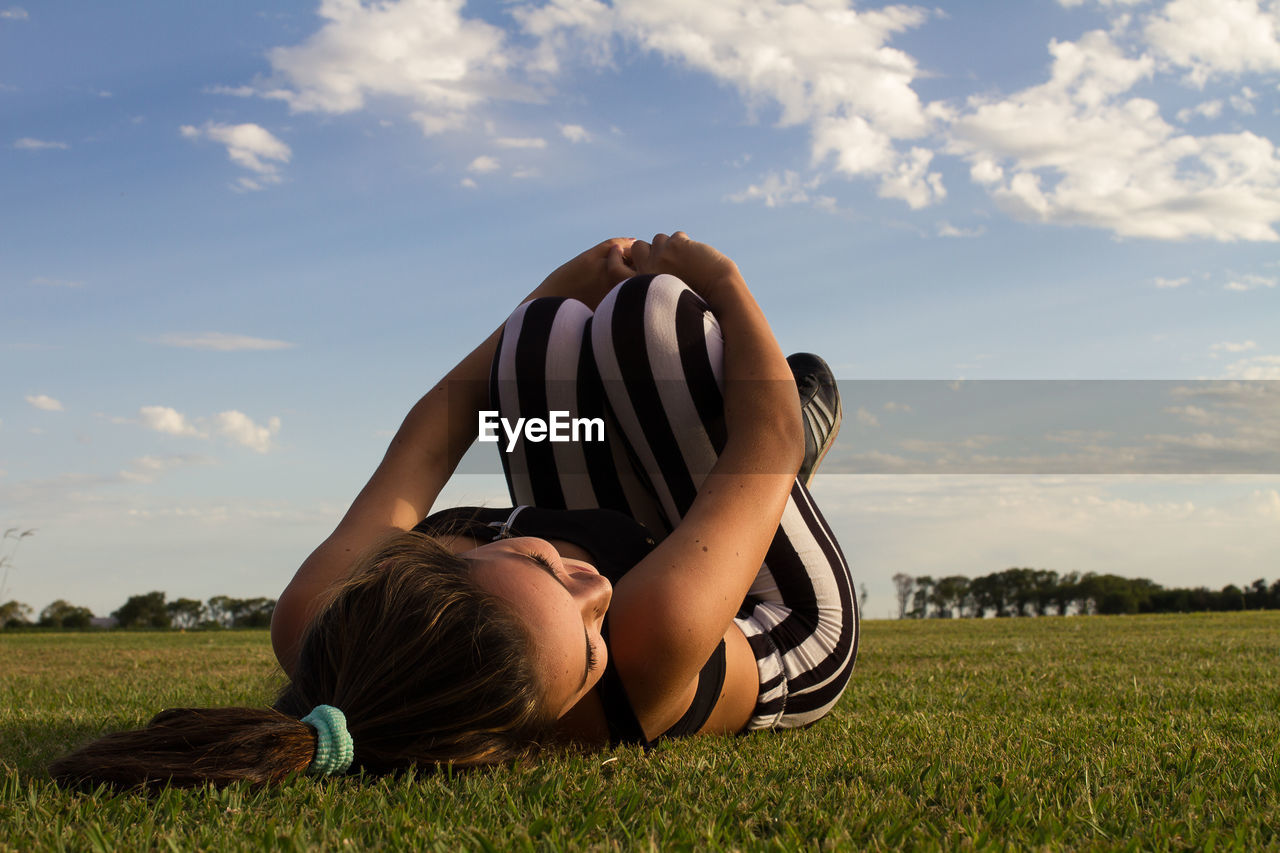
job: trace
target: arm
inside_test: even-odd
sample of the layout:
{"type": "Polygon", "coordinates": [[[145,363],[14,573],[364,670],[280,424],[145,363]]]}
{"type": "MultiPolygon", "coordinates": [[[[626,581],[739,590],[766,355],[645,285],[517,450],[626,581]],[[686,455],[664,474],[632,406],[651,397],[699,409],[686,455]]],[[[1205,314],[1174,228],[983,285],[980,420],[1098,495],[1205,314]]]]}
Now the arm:
{"type": "Polygon", "coordinates": [[[678,232],[670,238],[656,237],[652,247],[638,243],[632,249],[633,264],[642,272],[670,272],[681,277],[710,304],[724,336],[726,445],[677,529],[619,582],[610,611],[613,659],[627,681],[629,695],[643,721],[658,721],[681,711],[699,671],[726,632],[756,576],[775,532],[804,453],[800,411],[794,380],[764,316],[732,261],[678,232]]]}
{"type": "MultiPolygon", "coordinates": [[[[347,577],[359,555],[394,532],[411,529],[428,514],[437,496],[476,437],[478,411],[489,407],[488,386],[490,369],[501,334],[500,326],[451,370],[412,407],[389,446],[385,456],[334,531],[305,560],[279,598],[272,619],[272,643],[284,671],[291,672],[302,634],[332,587],[347,577]]],[[[612,286],[635,272],[627,263],[631,240],[615,239],[603,242],[566,263],[546,278],[525,300],[546,296],[576,297],[594,307],[612,286]]]]}

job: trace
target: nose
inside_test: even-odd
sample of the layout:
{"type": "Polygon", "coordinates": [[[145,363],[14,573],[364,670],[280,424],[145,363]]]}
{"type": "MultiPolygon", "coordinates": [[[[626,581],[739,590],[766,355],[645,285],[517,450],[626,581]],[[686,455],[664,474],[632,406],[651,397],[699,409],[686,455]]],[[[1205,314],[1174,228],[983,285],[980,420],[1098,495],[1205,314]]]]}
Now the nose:
{"type": "Polygon", "coordinates": [[[589,621],[600,622],[607,611],[612,595],[612,587],[608,579],[601,575],[592,567],[580,563],[570,568],[575,586],[574,594],[584,618],[589,621]]]}

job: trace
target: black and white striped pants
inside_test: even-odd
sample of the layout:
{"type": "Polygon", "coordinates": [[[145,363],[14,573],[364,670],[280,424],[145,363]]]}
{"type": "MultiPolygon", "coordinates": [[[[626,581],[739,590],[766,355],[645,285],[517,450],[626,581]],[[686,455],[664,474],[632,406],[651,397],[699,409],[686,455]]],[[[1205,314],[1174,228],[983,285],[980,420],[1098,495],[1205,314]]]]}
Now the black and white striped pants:
{"type": "MultiPolygon", "coordinates": [[[[723,339],[717,321],[701,298],[673,275],[636,276],[613,288],[594,313],[580,301],[546,297],[522,304],[507,320],[491,376],[492,402],[504,419],[547,416],[552,411],[568,412],[570,418],[602,418],[605,426],[603,442],[533,442],[520,438],[510,453],[500,439],[504,469],[513,503],[556,509],[607,508],[625,512],[661,536],[673,529],[690,507],[724,440],[722,392],[723,339]]],[[[760,694],[748,730],[804,726],[824,716],[838,700],[852,673],[858,645],[859,618],[849,569],[838,543],[804,485],[796,481],[762,566],[735,620],[753,648],[760,675],[760,694]]]]}

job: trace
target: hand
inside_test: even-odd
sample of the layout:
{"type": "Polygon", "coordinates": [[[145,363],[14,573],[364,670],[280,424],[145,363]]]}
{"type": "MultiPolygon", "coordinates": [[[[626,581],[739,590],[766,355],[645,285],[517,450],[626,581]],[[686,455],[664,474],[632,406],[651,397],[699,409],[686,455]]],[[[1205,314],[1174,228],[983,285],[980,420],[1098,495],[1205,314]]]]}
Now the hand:
{"type": "Polygon", "coordinates": [[[637,239],[631,247],[631,264],[638,273],[670,273],[680,278],[704,299],[711,300],[711,293],[729,281],[742,282],[739,270],[733,261],[709,245],[693,241],[683,231],[676,231],[670,236],[658,233],[650,244],[637,239]]]}
{"type": "Polygon", "coordinates": [[[612,287],[637,273],[631,262],[631,248],[635,241],[631,238],[611,238],[589,249],[554,270],[533,292],[528,298],[551,296],[568,297],[579,300],[594,310],[612,287]]]}

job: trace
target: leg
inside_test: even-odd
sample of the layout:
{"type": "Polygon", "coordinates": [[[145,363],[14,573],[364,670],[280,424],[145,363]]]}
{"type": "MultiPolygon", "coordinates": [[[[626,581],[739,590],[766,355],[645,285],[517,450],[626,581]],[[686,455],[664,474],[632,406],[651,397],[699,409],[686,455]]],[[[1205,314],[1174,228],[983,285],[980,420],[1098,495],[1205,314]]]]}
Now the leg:
{"type": "Polygon", "coordinates": [[[717,321],[700,297],[672,275],[634,277],[613,289],[599,305],[591,333],[591,345],[610,407],[662,511],[662,531],[672,530],[692,504],[701,482],[714,465],[725,440],[722,391],[723,340],[717,321]]]}
{"type": "Polygon", "coordinates": [[[657,517],[653,500],[637,474],[605,398],[600,378],[589,344],[593,313],[582,303],[572,299],[546,298],[523,303],[508,319],[493,363],[490,388],[493,407],[510,423],[521,417],[547,418],[552,410],[568,412],[571,418],[602,418],[605,425],[603,442],[530,442],[521,437],[511,452],[506,451],[505,436],[500,454],[513,503],[554,509],[613,508],[646,523],[657,517]]]}
{"type": "MultiPolygon", "coordinates": [[[[700,298],[673,276],[640,276],[623,283],[606,297],[595,314],[590,340],[609,403],[661,507],[666,531],[674,528],[691,504],[725,440],[721,394],[723,343],[717,322],[700,298]]],[[[859,620],[848,566],[837,542],[804,485],[796,481],[770,549],[736,621],[755,651],[761,679],[761,695],[749,728],[792,727],[814,722],[830,710],[848,682],[856,656],[859,620]]]]}

